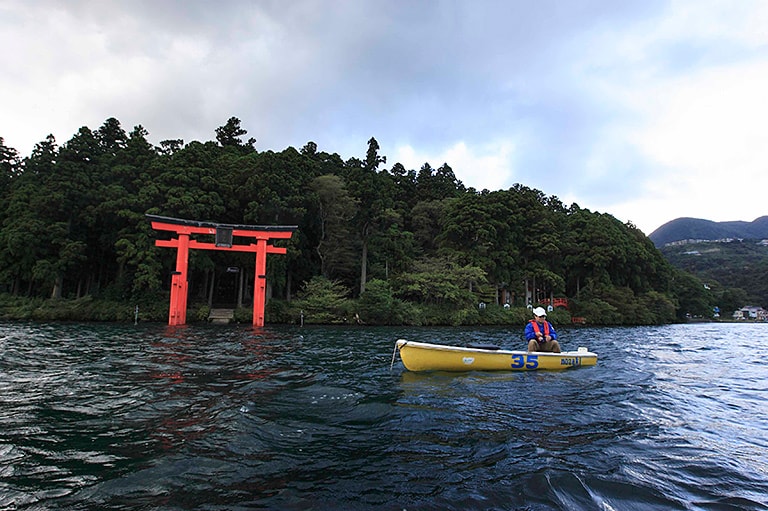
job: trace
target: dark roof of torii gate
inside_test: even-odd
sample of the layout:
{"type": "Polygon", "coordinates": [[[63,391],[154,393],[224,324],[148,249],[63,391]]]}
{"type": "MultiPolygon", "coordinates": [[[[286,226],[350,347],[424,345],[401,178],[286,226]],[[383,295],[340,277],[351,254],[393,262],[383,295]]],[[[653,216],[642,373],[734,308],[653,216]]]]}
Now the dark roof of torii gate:
{"type": "Polygon", "coordinates": [[[240,230],[259,231],[294,231],[299,227],[295,225],[288,226],[284,225],[255,225],[233,224],[226,224],[207,221],[190,220],[147,214],[145,216],[152,221],[168,223],[169,224],[189,226],[205,228],[228,228],[240,230]]]}

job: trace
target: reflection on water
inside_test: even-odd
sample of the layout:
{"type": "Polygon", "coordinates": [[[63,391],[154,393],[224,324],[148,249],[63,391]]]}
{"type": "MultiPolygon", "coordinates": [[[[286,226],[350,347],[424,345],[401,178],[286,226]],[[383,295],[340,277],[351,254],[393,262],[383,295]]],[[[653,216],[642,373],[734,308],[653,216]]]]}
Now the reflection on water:
{"type": "Polygon", "coordinates": [[[519,349],[519,334],[500,329],[411,329],[194,326],[0,323],[0,509],[569,509],[768,509],[768,422],[764,403],[768,382],[766,348],[753,340],[765,337],[768,325],[704,324],[646,328],[562,329],[565,349],[586,346],[600,355],[598,366],[561,372],[428,374],[406,372],[397,358],[391,370],[393,344],[398,338],[460,345],[470,339],[519,349]]]}

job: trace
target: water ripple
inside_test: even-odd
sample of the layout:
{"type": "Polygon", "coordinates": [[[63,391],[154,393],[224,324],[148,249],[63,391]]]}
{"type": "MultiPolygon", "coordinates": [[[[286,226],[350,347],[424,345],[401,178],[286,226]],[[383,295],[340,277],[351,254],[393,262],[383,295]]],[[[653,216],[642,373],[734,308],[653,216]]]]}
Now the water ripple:
{"type": "Polygon", "coordinates": [[[718,324],[636,328],[562,328],[565,347],[587,346],[601,355],[597,366],[562,372],[512,373],[421,374],[406,372],[398,361],[390,372],[392,348],[397,338],[463,345],[468,339],[519,348],[519,334],[500,329],[264,328],[194,326],[0,323],[0,509],[126,510],[131,509],[329,509],[716,510],[768,510],[768,418],[764,412],[768,375],[763,369],[767,351],[753,339],[764,338],[768,325],[718,324]]]}

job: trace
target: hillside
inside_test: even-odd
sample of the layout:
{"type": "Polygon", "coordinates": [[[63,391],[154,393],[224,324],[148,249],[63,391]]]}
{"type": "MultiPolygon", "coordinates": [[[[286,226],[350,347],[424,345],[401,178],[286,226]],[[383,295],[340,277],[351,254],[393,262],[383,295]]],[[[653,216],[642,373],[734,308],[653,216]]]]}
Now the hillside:
{"type": "MultiPolygon", "coordinates": [[[[417,171],[397,163],[387,169],[376,138],[370,138],[364,158],[341,159],[338,154],[321,151],[313,141],[300,149],[258,151],[234,117],[215,130],[216,142],[169,140],[154,148],[139,125],[129,136],[114,117],[98,129],[82,128],[72,139],[60,145],[51,136],[28,157],[0,160],[0,229],[0,301],[10,302],[14,319],[28,319],[41,300],[82,304],[109,299],[131,314],[138,305],[143,312],[165,302],[181,280],[189,317],[207,320],[215,304],[241,309],[265,281],[269,282],[268,322],[344,323],[358,315],[365,324],[452,325],[525,323],[530,305],[561,297],[569,298],[568,315],[586,318],[589,324],[665,324],[690,314],[705,315],[712,308],[699,280],[675,270],[642,231],[607,214],[565,205],[556,197],[518,183],[506,190],[482,192],[463,186],[447,163],[436,169],[426,163],[417,171]],[[169,232],[152,228],[147,215],[223,225],[235,239],[230,247],[214,246],[214,232],[196,233],[185,250],[172,251],[169,232]],[[243,225],[292,227],[291,239],[277,239],[267,268],[256,267],[241,229],[243,225]],[[20,306],[15,303],[20,297],[37,300],[20,306]]],[[[83,319],[93,314],[52,310],[47,319],[83,319]]],[[[97,318],[123,320],[118,311],[97,318]]],[[[16,155],[0,143],[0,154],[16,155]]]]}
{"type": "Polygon", "coordinates": [[[690,272],[709,285],[722,291],[729,290],[725,295],[730,296],[734,303],[720,303],[722,310],[734,309],[746,304],[753,305],[768,306],[768,246],[753,239],[744,241],[720,242],[706,242],[682,245],[669,245],[661,247],[660,251],[673,266],[690,272]]]}
{"type": "Polygon", "coordinates": [[[763,216],[751,222],[741,221],[713,222],[709,220],[683,217],[667,222],[648,236],[658,248],[670,243],[683,240],[719,240],[731,238],[750,239],[768,239],[768,216],[763,216]]]}

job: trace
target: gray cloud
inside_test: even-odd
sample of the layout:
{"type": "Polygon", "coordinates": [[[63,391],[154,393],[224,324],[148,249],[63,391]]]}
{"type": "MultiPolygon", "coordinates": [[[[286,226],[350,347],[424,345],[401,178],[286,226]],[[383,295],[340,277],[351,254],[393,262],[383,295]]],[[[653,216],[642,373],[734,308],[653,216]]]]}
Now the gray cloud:
{"type": "Polygon", "coordinates": [[[154,143],[170,138],[210,140],[230,116],[238,116],[261,150],[299,147],[311,140],[343,157],[364,156],[367,140],[374,135],[393,164],[395,153],[405,146],[425,157],[439,158],[461,143],[468,147],[468,160],[454,169],[470,187],[480,171],[471,164],[471,155],[485,154],[490,144],[513,149],[498,158],[509,160],[495,167],[508,187],[517,181],[594,209],[616,208],[646,229],[682,214],[670,208],[668,218],[622,209],[622,204],[641,201],[647,187],[670,169],[643,145],[665,99],[678,93],[678,81],[708,69],[761,61],[766,41],[745,36],[756,3],[734,7],[724,2],[608,1],[544,2],[472,1],[225,1],[10,1],[0,4],[0,44],[15,48],[1,56],[0,94],[16,99],[0,121],[0,136],[25,154],[50,131],[63,143],[83,125],[98,127],[107,117],[117,117],[127,129],[142,123],[154,143]]]}

